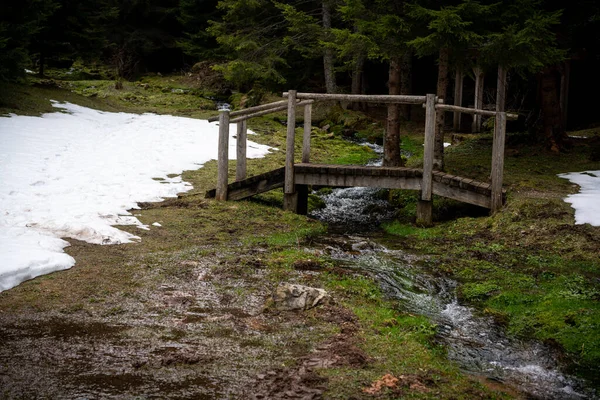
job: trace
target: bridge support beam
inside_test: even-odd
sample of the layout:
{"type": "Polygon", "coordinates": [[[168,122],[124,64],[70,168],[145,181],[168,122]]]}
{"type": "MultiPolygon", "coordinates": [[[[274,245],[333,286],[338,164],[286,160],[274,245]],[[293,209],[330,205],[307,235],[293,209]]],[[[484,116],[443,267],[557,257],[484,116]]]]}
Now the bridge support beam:
{"type": "Polygon", "coordinates": [[[429,93],[426,97],[426,111],[425,126],[424,145],[423,168],[423,173],[421,183],[421,197],[417,206],[417,217],[416,224],[423,226],[428,226],[432,225],[432,206],[433,184],[433,163],[434,155],[435,125],[436,111],[435,107],[436,101],[436,96],[429,93]]]}
{"type": "Polygon", "coordinates": [[[216,200],[227,201],[228,179],[228,168],[229,126],[230,122],[229,111],[227,108],[219,111],[219,131],[218,154],[218,168],[217,173],[216,200]]]}
{"type": "Polygon", "coordinates": [[[241,181],[246,179],[247,167],[247,121],[245,120],[237,123],[237,133],[236,150],[237,154],[236,173],[236,181],[241,181]]]}
{"type": "Polygon", "coordinates": [[[429,201],[419,200],[417,204],[417,208],[416,210],[417,216],[416,225],[424,227],[428,227],[432,225],[432,202],[430,199],[429,201]]]}
{"type": "Polygon", "coordinates": [[[294,179],[295,138],[296,102],[296,90],[290,90],[288,97],[287,124],[286,156],[285,167],[284,198],[283,205],[283,209],[287,211],[297,212],[298,206],[298,195],[296,191],[296,187],[294,179]]]}

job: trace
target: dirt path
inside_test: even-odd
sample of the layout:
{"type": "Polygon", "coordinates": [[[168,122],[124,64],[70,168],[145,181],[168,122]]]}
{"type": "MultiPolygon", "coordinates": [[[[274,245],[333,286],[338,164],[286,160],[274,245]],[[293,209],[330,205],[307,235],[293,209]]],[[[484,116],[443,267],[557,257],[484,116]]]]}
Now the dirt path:
{"type": "MultiPolygon", "coordinates": [[[[151,290],[141,279],[140,288],[126,297],[111,298],[74,312],[23,310],[17,313],[0,312],[0,398],[51,398],[55,399],[146,398],[195,399],[234,398],[320,398],[327,382],[312,371],[313,367],[366,363],[366,357],[355,345],[356,319],[347,311],[334,305],[305,312],[280,312],[264,308],[270,297],[269,289],[258,284],[264,279],[265,269],[260,267],[248,268],[254,257],[250,255],[240,258],[238,264],[228,264],[217,257],[182,260],[177,264],[182,276],[166,278],[151,290]]],[[[313,273],[297,271],[296,279],[313,273]]]]}

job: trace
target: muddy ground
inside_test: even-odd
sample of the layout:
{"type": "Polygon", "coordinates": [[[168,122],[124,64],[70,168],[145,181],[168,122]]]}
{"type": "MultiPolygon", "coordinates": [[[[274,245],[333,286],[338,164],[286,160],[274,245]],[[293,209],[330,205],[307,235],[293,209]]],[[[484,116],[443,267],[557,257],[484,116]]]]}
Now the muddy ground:
{"type": "MultiPolygon", "coordinates": [[[[270,303],[272,288],[266,277],[267,269],[260,259],[266,249],[257,248],[245,254],[232,256],[232,252],[191,258],[171,256],[172,272],[142,264],[134,274],[135,287],[131,291],[112,293],[94,302],[94,296],[84,303],[52,308],[24,306],[11,309],[0,303],[0,399],[143,399],[158,398],[181,399],[267,398],[310,399],[321,398],[328,380],[316,374],[313,369],[347,365],[358,367],[368,364],[368,357],[356,346],[358,325],[353,314],[339,305],[330,304],[306,311],[277,311],[270,303]]],[[[288,271],[287,277],[292,281],[306,283],[314,280],[318,263],[307,267],[300,262],[297,270],[288,271]]],[[[59,272],[41,280],[23,283],[29,288],[70,278],[59,272]]],[[[84,252],[93,245],[77,242],[69,251],[73,253],[84,252]]],[[[117,247],[102,247],[108,252],[119,252],[117,247]]],[[[136,263],[124,256],[123,263],[136,263]]]]}

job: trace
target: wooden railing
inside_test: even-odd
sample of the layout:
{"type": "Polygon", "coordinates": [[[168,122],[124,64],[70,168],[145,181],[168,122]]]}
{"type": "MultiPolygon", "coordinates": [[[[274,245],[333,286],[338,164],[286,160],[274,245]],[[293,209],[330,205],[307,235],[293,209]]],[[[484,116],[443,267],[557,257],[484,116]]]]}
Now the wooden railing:
{"type": "Polygon", "coordinates": [[[297,107],[304,107],[304,125],[301,163],[306,164],[310,162],[312,106],[313,101],[347,101],[396,104],[421,104],[426,108],[423,165],[420,199],[417,208],[417,222],[424,225],[432,224],[432,212],[435,125],[436,112],[452,111],[471,114],[475,116],[486,115],[495,117],[495,126],[493,139],[490,208],[494,212],[503,206],[503,195],[502,188],[506,123],[507,120],[518,119],[516,114],[455,106],[445,104],[432,93],[425,96],[389,95],[362,95],[299,93],[295,89],[282,94],[287,100],[280,101],[246,109],[232,112],[227,109],[220,110],[218,117],[212,117],[208,121],[219,121],[219,134],[218,165],[216,195],[216,200],[226,200],[228,187],[228,157],[229,123],[237,123],[237,151],[236,182],[246,178],[246,142],[247,120],[252,118],[287,109],[287,128],[284,190],[284,209],[298,211],[298,189],[306,196],[306,188],[297,187],[295,180],[295,124],[297,107]]]}
{"type": "MultiPolygon", "coordinates": [[[[219,121],[218,164],[216,194],[215,198],[218,200],[227,200],[228,173],[229,157],[229,131],[231,123],[237,123],[236,152],[236,181],[240,181],[246,178],[247,162],[247,157],[246,153],[247,145],[247,120],[253,118],[288,109],[289,105],[289,100],[284,100],[236,111],[231,111],[227,108],[223,108],[219,111],[219,115],[208,119],[209,122],[219,121]]],[[[295,107],[305,106],[305,115],[311,113],[310,108],[313,100],[296,102],[295,107]]],[[[305,130],[308,123],[308,134],[310,137],[310,126],[311,122],[309,117],[305,122],[305,130]]]]}

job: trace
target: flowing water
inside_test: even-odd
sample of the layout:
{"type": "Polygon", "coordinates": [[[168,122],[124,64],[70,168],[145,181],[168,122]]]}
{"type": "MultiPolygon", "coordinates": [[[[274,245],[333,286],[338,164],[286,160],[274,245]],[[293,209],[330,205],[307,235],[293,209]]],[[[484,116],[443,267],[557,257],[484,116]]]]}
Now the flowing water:
{"type": "Polygon", "coordinates": [[[386,201],[377,198],[376,191],[368,188],[352,188],[348,189],[337,189],[323,197],[328,206],[312,215],[334,227],[335,232],[362,232],[363,236],[333,235],[323,244],[324,252],[333,258],[343,261],[348,267],[368,271],[377,278],[386,294],[399,302],[406,311],[427,316],[438,326],[437,339],[447,347],[448,357],[459,364],[465,371],[506,384],[534,398],[549,399],[597,399],[592,390],[585,389],[583,383],[560,372],[558,356],[554,350],[538,342],[519,340],[508,336],[490,317],[483,315],[472,308],[459,304],[456,294],[456,282],[446,277],[436,275],[418,266],[414,257],[400,251],[388,249],[374,241],[374,234],[368,232],[382,221],[388,219],[393,213],[386,201]],[[380,210],[372,216],[369,211],[380,210]]]}

